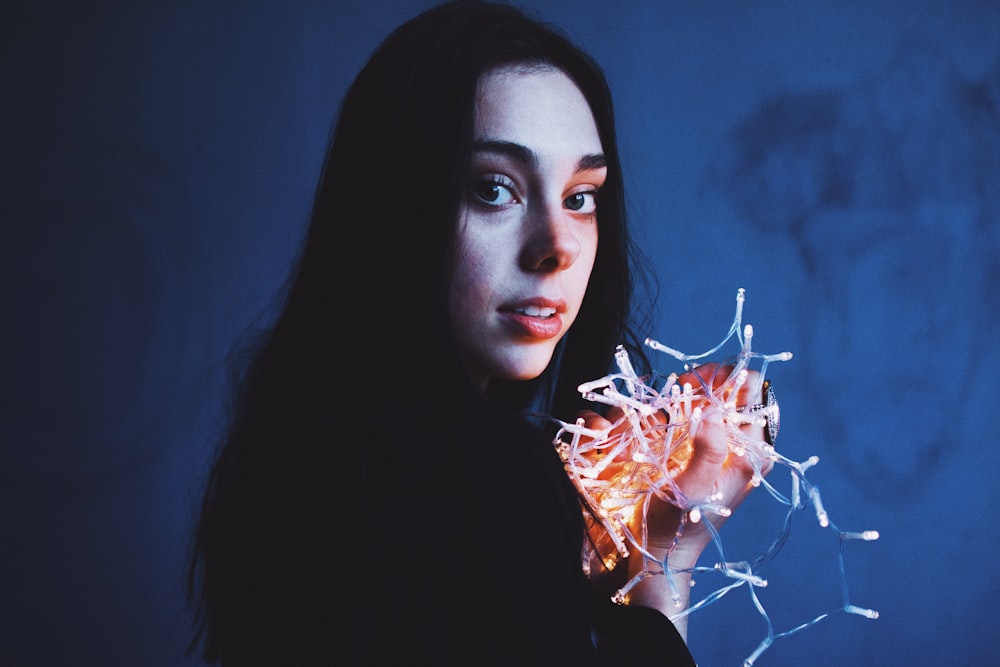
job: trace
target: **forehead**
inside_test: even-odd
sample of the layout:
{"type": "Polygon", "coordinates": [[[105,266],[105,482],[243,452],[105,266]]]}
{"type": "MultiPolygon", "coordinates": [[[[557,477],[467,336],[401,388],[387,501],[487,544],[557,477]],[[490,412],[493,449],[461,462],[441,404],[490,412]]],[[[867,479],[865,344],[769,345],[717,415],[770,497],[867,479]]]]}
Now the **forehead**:
{"type": "Polygon", "coordinates": [[[561,70],[550,66],[508,65],[487,70],[480,79],[477,90],[475,125],[476,139],[499,139],[516,142],[540,150],[547,147],[569,149],[579,153],[601,153],[601,144],[592,112],[583,94],[573,80],[561,70]]]}

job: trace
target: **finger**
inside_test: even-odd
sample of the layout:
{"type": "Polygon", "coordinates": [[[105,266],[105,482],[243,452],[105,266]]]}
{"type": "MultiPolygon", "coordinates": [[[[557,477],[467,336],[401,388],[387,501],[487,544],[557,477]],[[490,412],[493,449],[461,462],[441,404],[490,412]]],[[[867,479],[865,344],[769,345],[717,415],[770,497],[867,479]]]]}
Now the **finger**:
{"type": "Polygon", "coordinates": [[[577,413],[576,418],[578,420],[582,419],[584,427],[592,430],[601,431],[612,427],[612,422],[593,410],[583,410],[577,413]]]}
{"type": "Polygon", "coordinates": [[[678,474],[676,480],[679,487],[686,497],[693,500],[703,500],[712,494],[717,480],[721,474],[729,452],[724,426],[719,416],[710,413],[703,417],[695,435],[692,454],[684,470],[678,474]]]}

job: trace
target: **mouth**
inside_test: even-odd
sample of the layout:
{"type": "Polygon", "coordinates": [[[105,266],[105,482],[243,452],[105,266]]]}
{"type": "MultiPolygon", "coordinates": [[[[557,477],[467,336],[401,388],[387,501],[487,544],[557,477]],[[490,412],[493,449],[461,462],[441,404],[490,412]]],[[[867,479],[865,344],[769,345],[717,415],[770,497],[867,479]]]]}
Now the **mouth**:
{"type": "Polygon", "coordinates": [[[512,308],[513,312],[530,317],[549,318],[554,317],[558,312],[556,308],[547,306],[542,307],[538,306],[529,305],[527,306],[512,308]]]}
{"type": "Polygon", "coordinates": [[[511,304],[499,310],[514,334],[527,339],[546,340],[559,336],[563,328],[563,319],[562,314],[568,309],[563,301],[536,298],[511,304]]]}

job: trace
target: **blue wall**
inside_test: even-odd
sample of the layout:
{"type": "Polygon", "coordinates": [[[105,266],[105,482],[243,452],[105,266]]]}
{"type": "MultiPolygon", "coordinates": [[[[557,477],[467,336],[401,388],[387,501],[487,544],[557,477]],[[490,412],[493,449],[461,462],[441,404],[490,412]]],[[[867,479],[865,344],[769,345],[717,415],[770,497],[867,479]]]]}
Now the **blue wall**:
{"type": "MultiPolygon", "coordinates": [[[[604,63],[616,95],[636,232],[658,269],[661,285],[653,337],[690,353],[707,349],[725,335],[739,286],[748,290],[743,320],[754,325],[756,350],[795,352],[791,362],[770,367],[784,409],[779,449],[797,461],[818,454],[821,463],[809,473],[838,527],[880,530],[881,541],[850,544],[845,554],[852,602],[881,611],[878,621],[839,613],[773,646],[758,665],[987,664],[1000,607],[996,518],[998,454],[992,425],[998,402],[996,336],[1000,264],[1000,2],[632,2],[525,2],[538,15],[562,25],[604,63]]],[[[0,188],[0,337],[0,665],[182,665],[188,618],[182,598],[183,568],[192,516],[223,415],[226,352],[247,326],[263,316],[295,253],[338,98],[379,39],[427,2],[377,2],[340,9],[324,2],[232,3],[31,3],[23,0],[0,10],[3,148],[0,188]]],[[[778,633],[840,606],[835,537],[802,512],[761,596],[778,633]]],[[[739,665],[767,630],[742,588],[692,619],[691,645],[702,666],[739,665]]],[[[727,548],[746,555],[777,530],[782,508],[758,493],[722,532],[727,548]]]]}

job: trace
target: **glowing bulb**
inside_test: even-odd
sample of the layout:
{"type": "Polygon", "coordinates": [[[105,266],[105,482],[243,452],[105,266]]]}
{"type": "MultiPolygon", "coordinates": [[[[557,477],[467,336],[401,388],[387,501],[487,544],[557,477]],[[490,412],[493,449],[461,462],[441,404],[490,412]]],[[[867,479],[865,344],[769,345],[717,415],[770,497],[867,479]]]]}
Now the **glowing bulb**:
{"type": "Polygon", "coordinates": [[[840,535],[845,539],[856,539],[866,541],[874,541],[879,539],[880,535],[878,531],[871,530],[860,532],[844,532],[840,535]]]}
{"type": "Polygon", "coordinates": [[[871,619],[879,619],[879,612],[875,610],[863,608],[852,605],[846,605],[843,610],[849,613],[859,615],[871,619]]]}

